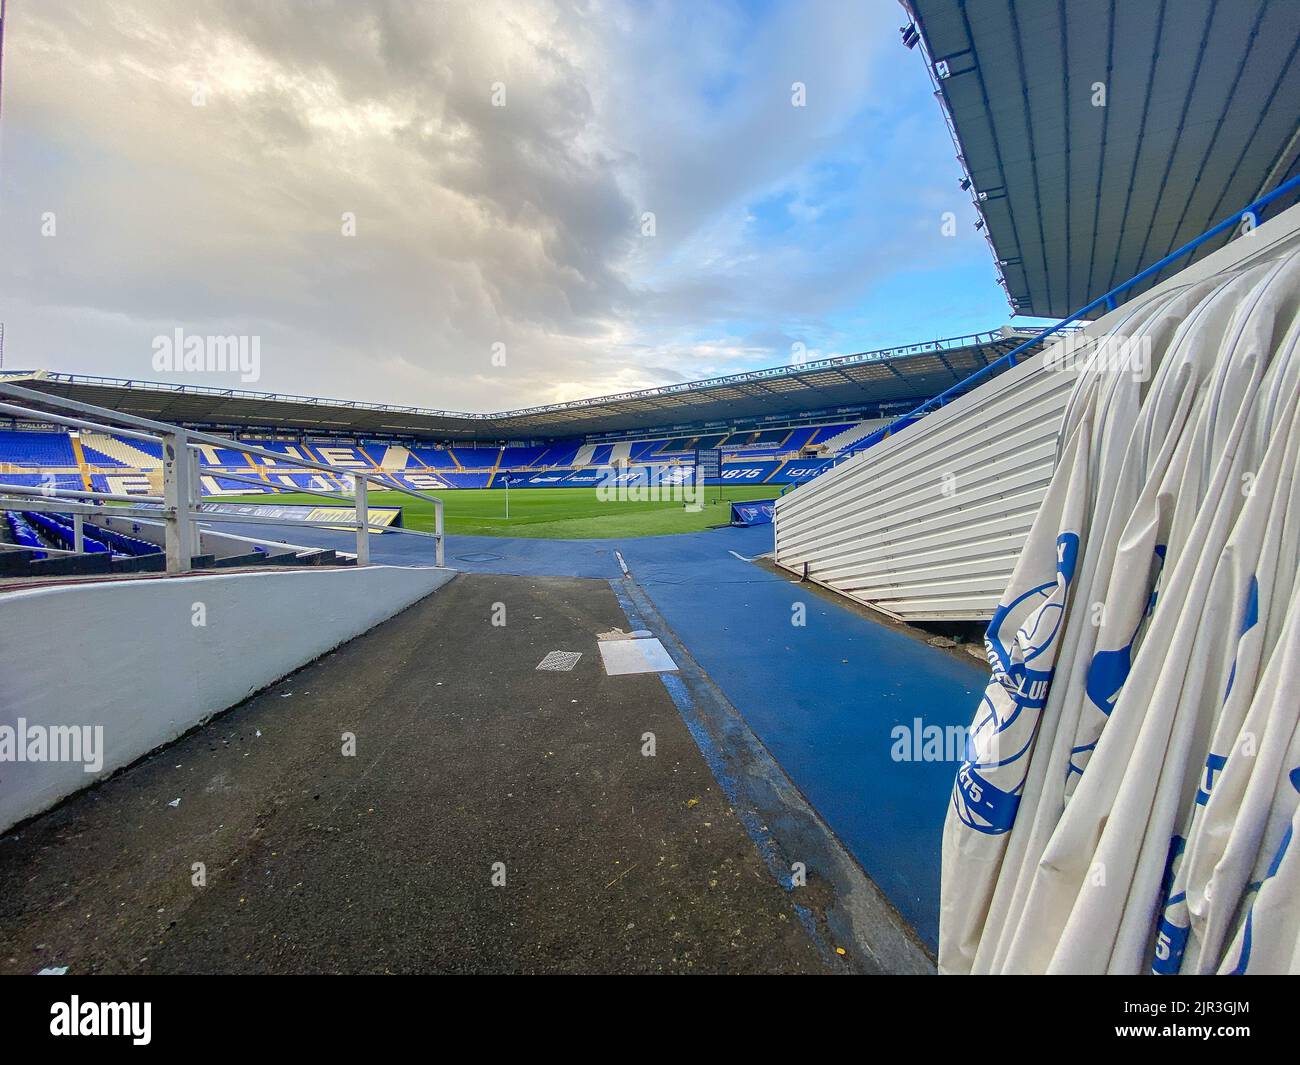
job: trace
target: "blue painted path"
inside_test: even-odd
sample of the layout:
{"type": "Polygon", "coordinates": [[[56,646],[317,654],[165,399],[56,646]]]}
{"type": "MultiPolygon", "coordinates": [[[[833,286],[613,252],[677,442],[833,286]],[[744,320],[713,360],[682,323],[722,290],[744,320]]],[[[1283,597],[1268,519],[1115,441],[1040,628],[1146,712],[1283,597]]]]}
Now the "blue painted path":
{"type": "Polygon", "coordinates": [[[892,729],[897,725],[968,725],[986,681],[986,669],[973,658],[969,664],[823,598],[808,588],[734,557],[730,551],[749,557],[771,544],[772,529],[724,530],[682,552],[660,542],[629,540],[621,549],[632,572],[674,631],[861,865],[930,946],[937,946],[941,833],[957,764],[953,762],[894,761],[892,729]],[[791,624],[802,602],[806,625],[791,624]]]}

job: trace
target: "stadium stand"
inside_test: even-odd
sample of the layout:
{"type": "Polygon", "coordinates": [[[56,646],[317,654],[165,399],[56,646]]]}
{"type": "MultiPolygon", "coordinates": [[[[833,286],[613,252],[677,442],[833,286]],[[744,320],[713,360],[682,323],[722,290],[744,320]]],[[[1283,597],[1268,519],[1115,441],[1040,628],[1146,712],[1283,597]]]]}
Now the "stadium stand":
{"type": "Polygon", "coordinates": [[[660,441],[637,441],[630,444],[628,451],[628,463],[637,463],[648,460],[649,458],[660,445],[660,441]]]}
{"type": "Polygon", "coordinates": [[[832,425],[819,427],[814,433],[810,440],[811,443],[825,443],[836,435],[848,429],[852,428],[853,423],[842,423],[832,425]]]}
{"type": "Polygon", "coordinates": [[[576,442],[561,442],[550,446],[534,465],[538,468],[573,466],[581,444],[576,442]]]}
{"type": "Polygon", "coordinates": [[[16,465],[43,468],[55,468],[76,466],[76,459],[67,432],[19,431],[5,434],[3,448],[0,452],[0,462],[16,465]]]}
{"type": "MultiPolygon", "coordinates": [[[[22,517],[54,546],[63,550],[74,550],[75,538],[73,525],[65,516],[32,512],[22,512],[22,517]]],[[[110,548],[88,530],[82,535],[85,553],[110,553],[110,548]]]]}
{"type": "Polygon", "coordinates": [[[936,416],[849,459],[811,484],[781,499],[777,511],[777,558],[781,565],[812,578],[896,618],[937,620],[990,616],[1042,498],[1051,473],[1061,418],[1075,379],[1071,373],[1044,372],[1039,359],[944,408],[936,416]],[[954,487],[948,495],[940,490],[946,482],[954,487]]]}
{"type": "Polygon", "coordinates": [[[117,554],[131,556],[142,556],[161,553],[161,548],[156,544],[103,527],[88,523],[87,532],[109,546],[117,554]]]}
{"type": "Polygon", "coordinates": [[[482,472],[449,472],[441,475],[448,486],[454,488],[487,488],[491,476],[490,472],[484,471],[482,472]]]}
{"type": "Polygon", "coordinates": [[[836,459],[832,458],[795,459],[785,460],[780,468],[770,480],[776,483],[797,484],[810,480],[835,465],[836,459]]]}
{"type": "MultiPolygon", "coordinates": [[[[670,467],[692,462],[696,450],[722,449],[722,466],[713,484],[799,484],[820,474],[842,453],[870,440],[889,410],[907,409],[974,370],[998,365],[996,359],[1029,337],[1028,331],[1005,327],[990,332],[590,400],[491,415],[467,415],[283,396],[62,375],[38,371],[0,371],[3,380],[116,409],[128,409],[236,437],[282,457],[259,459],[209,443],[199,448],[200,484],[204,496],[269,492],[273,485],[331,493],[348,490],[347,469],[393,475],[392,485],[418,490],[520,486],[595,485],[611,468],[670,467]],[[402,439],[381,439],[405,420],[412,424],[402,439]],[[329,464],[338,474],[306,469],[297,462],[329,464]],[[241,416],[253,424],[240,433],[241,416]]],[[[133,496],[155,492],[162,461],[160,446],[110,433],[82,431],[80,435],[12,421],[0,425],[0,481],[24,487],[88,488],[133,496]]]]}
{"type": "Polygon", "coordinates": [[[459,447],[451,450],[455,460],[462,470],[490,470],[496,465],[500,453],[500,449],[477,447],[473,448],[459,447]]]}
{"type": "Polygon", "coordinates": [[[498,464],[501,468],[531,467],[541,456],[544,449],[537,447],[507,447],[502,450],[498,464]]]}
{"type": "Polygon", "coordinates": [[[445,477],[429,471],[425,472],[408,471],[391,475],[392,481],[396,484],[415,491],[424,492],[444,489],[450,486],[445,477]]]}
{"type": "Polygon", "coordinates": [[[228,449],[211,447],[206,445],[200,448],[201,461],[204,466],[235,469],[242,468],[246,470],[250,468],[247,461],[242,453],[228,449]]]}
{"type": "Polygon", "coordinates": [[[360,445],[349,444],[343,445],[339,444],[321,445],[312,445],[309,453],[314,454],[318,461],[345,468],[372,469],[376,466],[360,445]]]}
{"type": "Polygon", "coordinates": [[[6,473],[0,474],[0,478],[4,483],[32,488],[45,487],[59,490],[66,489],[75,489],[83,487],[80,476],[76,474],[42,472],[40,473],[6,473]]]}
{"type": "Polygon", "coordinates": [[[411,455],[419,463],[430,469],[457,469],[457,463],[450,450],[438,447],[413,447],[409,449],[411,455]]]}
{"type": "Polygon", "coordinates": [[[406,469],[410,466],[412,457],[408,448],[401,445],[383,445],[381,453],[381,457],[378,464],[379,468],[384,470],[401,471],[406,469]]]}
{"type": "Polygon", "coordinates": [[[142,441],[130,441],[108,434],[85,432],[80,435],[81,446],[88,462],[98,466],[114,466],[140,470],[160,468],[162,463],[160,446],[142,441]]]}
{"type": "MultiPolygon", "coordinates": [[[[219,476],[202,475],[203,495],[236,494],[253,494],[273,491],[268,487],[260,487],[249,483],[219,476]]],[[[96,490],[109,490],[106,488],[100,488],[96,485],[96,490]]]]}
{"type": "Polygon", "coordinates": [[[725,438],[726,434],[713,436],[687,437],[663,441],[658,448],[658,453],[678,455],[687,454],[695,450],[706,450],[719,447],[725,438]]]}
{"type": "Polygon", "coordinates": [[[802,427],[787,432],[779,444],[780,449],[784,451],[795,451],[800,450],[808,444],[815,431],[814,427],[802,427]]]}
{"type": "Polygon", "coordinates": [[[823,437],[819,442],[831,453],[838,453],[852,446],[876,430],[881,428],[889,423],[889,419],[873,419],[859,422],[844,428],[837,433],[823,437]]]}
{"type": "MultiPolygon", "coordinates": [[[[315,491],[345,491],[346,469],[403,474],[393,482],[416,490],[504,486],[504,473],[511,472],[511,485],[526,487],[595,485],[609,467],[671,466],[691,462],[695,450],[719,447],[724,451],[720,484],[801,483],[827,468],[838,453],[886,423],[886,418],[857,421],[741,430],[735,432],[598,442],[568,439],[541,445],[481,446],[379,443],[334,438],[329,441],[256,440],[259,445],[284,457],[251,463],[244,453],[206,445],[199,450],[203,494],[209,495],[269,492],[271,488],[230,479],[235,476],[315,491]],[[324,462],[340,468],[337,476],[295,467],[294,459],[324,462]]],[[[149,473],[162,467],[158,446],[107,434],[80,433],[81,462],[67,432],[0,430],[0,479],[19,486],[81,489],[84,475],[95,490],[143,495],[150,491],[149,473]]]]}

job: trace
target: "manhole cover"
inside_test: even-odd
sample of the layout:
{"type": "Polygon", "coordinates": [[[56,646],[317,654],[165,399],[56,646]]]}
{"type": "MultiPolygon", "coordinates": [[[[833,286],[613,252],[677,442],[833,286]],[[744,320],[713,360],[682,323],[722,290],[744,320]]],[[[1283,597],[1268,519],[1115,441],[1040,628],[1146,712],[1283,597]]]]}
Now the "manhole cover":
{"type": "Polygon", "coordinates": [[[582,652],[572,652],[556,650],[548,653],[535,669],[543,671],[571,671],[582,656],[582,652]]]}
{"type": "Polygon", "coordinates": [[[504,556],[498,554],[482,553],[477,554],[469,554],[453,556],[456,560],[465,562],[476,563],[485,563],[502,559],[504,556]]]}

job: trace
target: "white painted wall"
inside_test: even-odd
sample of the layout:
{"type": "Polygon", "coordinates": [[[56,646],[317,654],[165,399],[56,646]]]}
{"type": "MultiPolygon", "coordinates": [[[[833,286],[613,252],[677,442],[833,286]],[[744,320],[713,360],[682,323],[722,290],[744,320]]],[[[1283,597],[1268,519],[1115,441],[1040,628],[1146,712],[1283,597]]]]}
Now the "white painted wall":
{"type": "Polygon", "coordinates": [[[0,726],[14,726],[21,716],[31,725],[103,725],[104,763],[99,774],[86,773],[81,763],[0,762],[0,832],[123,766],[437,590],[455,574],[447,569],[375,566],[343,569],[316,568],[259,573],[214,573],[190,577],[76,583],[0,594],[0,726]],[[207,625],[194,625],[195,605],[202,603],[207,625]]]}

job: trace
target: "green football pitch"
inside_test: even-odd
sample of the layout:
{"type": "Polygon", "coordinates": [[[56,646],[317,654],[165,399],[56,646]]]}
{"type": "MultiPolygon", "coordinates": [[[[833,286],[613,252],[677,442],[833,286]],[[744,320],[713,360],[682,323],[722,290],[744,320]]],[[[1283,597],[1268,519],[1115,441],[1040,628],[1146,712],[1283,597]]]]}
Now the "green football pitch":
{"type": "MultiPolygon", "coordinates": [[[[779,485],[709,487],[705,489],[702,510],[689,510],[679,501],[623,501],[598,499],[596,488],[556,488],[516,489],[509,492],[509,518],[505,517],[506,493],[504,489],[463,489],[432,492],[444,501],[446,532],[456,534],[572,539],[658,535],[697,531],[730,523],[730,501],[774,498],[781,491],[779,485]]],[[[371,490],[369,498],[372,507],[402,507],[404,527],[424,531],[433,531],[433,504],[395,492],[371,490]]],[[[286,492],[273,495],[225,496],[208,501],[329,506],[329,500],[317,496],[286,492]]]]}

